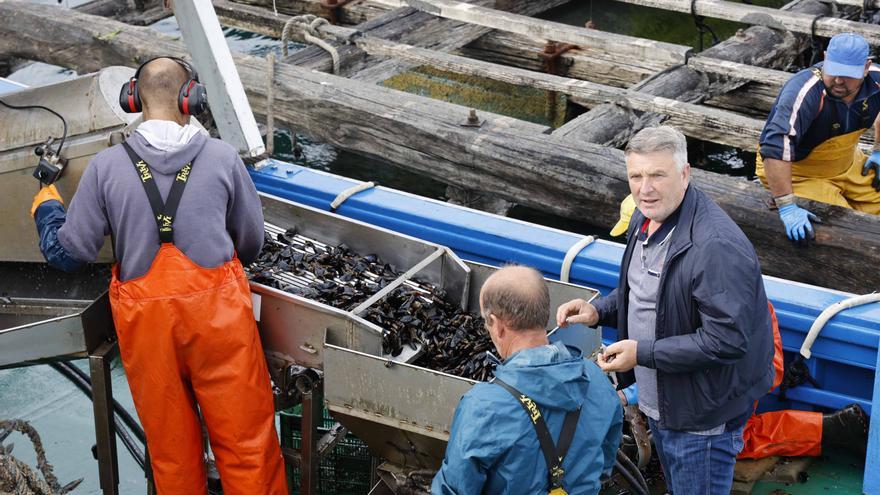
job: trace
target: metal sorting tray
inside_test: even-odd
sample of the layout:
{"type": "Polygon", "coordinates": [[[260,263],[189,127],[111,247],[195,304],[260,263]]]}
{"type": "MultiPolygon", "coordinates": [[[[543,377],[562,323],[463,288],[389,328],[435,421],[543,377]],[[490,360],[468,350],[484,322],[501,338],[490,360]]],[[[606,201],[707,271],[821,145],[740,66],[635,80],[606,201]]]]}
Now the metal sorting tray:
{"type": "MultiPolygon", "coordinates": [[[[366,442],[375,456],[385,458],[391,463],[413,469],[437,469],[441,464],[455,409],[461,396],[472,387],[475,381],[392,360],[362,348],[357,348],[334,342],[329,337],[324,349],[325,404],[333,416],[354,434],[366,442]]],[[[595,290],[551,280],[546,280],[550,291],[551,309],[573,298],[593,299],[599,294],[595,290]]],[[[479,290],[485,281],[497,268],[475,263],[465,262],[470,271],[470,290],[465,298],[468,311],[479,312],[479,290]]],[[[584,354],[589,355],[601,345],[600,332],[594,329],[585,339],[584,354]]],[[[547,329],[555,327],[555,312],[551,311],[547,329]]]]}
{"type": "MultiPolygon", "coordinates": [[[[251,283],[255,304],[255,311],[265,352],[270,357],[317,369],[324,369],[324,344],[327,343],[378,356],[382,354],[382,328],[358,316],[374,304],[380,303],[383,297],[416,275],[420,280],[445,289],[455,301],[466,307],[468,298],[469,268],[447,248],[327,212],[260,193],[266,223],[286,228],[296,226],[297,233],[329,245],[344,244],[359,254],[375,254],[402,274],[398,278],[358,306],[348,311],[333,308],[308,299],[257,283],[251,283]]],[[[412,360],[417,356],[417,352],[405,352],[393,359],[400,361],[412,360]]]]}
{"type": "Polygon", "coordinates": [[[106,293],[94,301],[43,299],[4,299],[0,305],[0,369],[30,365],[55,360],[62,360],[86,357],[88,352],[94,349],[112,334],[113,328],[108,295],[106,293]]]}
{"type": "MultiPolygon", "coordinates": [[[[415,468],[437,468],[441,463],[455,408],[460,398],[475,382],[471,380],[409,364],[418,357],[418,352],[407,351],[396,357],[382,354],[382,328],[358,316],[399,286],[415,279],[442,289],[464,309],[475,313],[479,312],[479,289],[496,268],[476,263],[463,262],[448,248],[262,193],[265,222],[284,228],[296,227],[297,233],[329,245],[345,244],[359,254],[375,254],[402,275],[356,308],[345,311],[257,283],[251,283],[264,349],[269,357],[323,370],[325,404],[336,419],[369,445],[374,454],[399,465],[415,468]]],[[[595,290],[547,279],[553,308],[573,298],[591,300],[599,294],[595,290]]],[[[581,347],[587,356],[602,343],[598,329],[581,338],[581,347]]],[[[547,323],[548,329],[553,327],[555,317],[552,313],[547,323]]]]}

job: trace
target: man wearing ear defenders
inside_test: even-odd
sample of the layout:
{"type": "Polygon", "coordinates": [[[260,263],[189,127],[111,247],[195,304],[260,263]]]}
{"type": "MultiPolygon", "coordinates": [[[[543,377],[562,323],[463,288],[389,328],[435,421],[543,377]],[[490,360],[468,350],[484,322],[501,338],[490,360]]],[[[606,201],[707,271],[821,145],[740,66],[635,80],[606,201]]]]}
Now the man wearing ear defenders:
{"type": "Polygon", "coordinates": [[[256,258],[264,241],[263,216],[257,192],[236,150],[189,123],[190,116],[206,110],[205,91],[193,69],[183,60],[165,57],[146,61],[120,91],[120,104],[125,112],[143,112],[144,121],[127,140],[96,155],[84,173],[67,212],[54,186],[46,186],[36,195],[32,210],[40,236],[40,248],[50,265],[69,272],[95,260],[107,234],[111,236],[116,259],[110,289],[111,304],[122,358],[137,410],[146,435],[158,495],[205,494],[207,484],[198,408],[204,418],[226,495],[287,495],[285,474],[274,423],[274,405],[267,368],[254,318],[248,283],[242,267],[256,258]]]}

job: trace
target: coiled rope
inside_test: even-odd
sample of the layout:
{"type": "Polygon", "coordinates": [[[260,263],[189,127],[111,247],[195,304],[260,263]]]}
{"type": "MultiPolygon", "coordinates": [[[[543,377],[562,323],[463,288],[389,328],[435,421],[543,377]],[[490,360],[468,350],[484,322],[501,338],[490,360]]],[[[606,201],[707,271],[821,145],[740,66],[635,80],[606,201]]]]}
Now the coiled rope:
{"type": "Polygon", "coordinates": [[[11,455],[12,446],[5,447],[0,444],[0,495],[61,495],[71,492],[81,483],[82,479],[76,480],[62,487],[53,473],[53,466],[47,461],[45,451],[38,433],[29,423],[23,420],[0,420],[0,443],[12,432],[17,431],[26,436],[32,442],[37,458],[37,468],[42,475],[42,479],[26,464],[11,455]]]}
{"type": "Polygon", "coordinates": [[[337,50],[329,43],[321,38],[318,28],[324,25],[329,25],[329,20],[313,15],[309,14],[291,17],[285,24],[282,31],[281,43],[283,56],[288,56],[288,45],[289,41],[293,40],[316,45],[328,52],[331,56],[333,61],[333,74],[339,74],[340,70],[340,58],[337,50]]]}

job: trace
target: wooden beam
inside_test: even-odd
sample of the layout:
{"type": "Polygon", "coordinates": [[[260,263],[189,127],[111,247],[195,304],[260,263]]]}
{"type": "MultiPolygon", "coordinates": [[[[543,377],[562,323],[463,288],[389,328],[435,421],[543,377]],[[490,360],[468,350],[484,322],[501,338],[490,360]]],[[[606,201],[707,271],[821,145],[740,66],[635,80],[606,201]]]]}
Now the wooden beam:
{"type": "MultiPolygon", "coordinates": [[[[269,14],[274,14],[274,9],[277,8],[278,13],[290,16],[308,14],[329,18],[329,9],[318,0],[234,0],[234,3],[253,6],[267,10],[269,14]]],[[[351,25],[358,24],[369,20],[387,11],[387,7],[372,2],[354,1],[337,8],[338,23],[351,25]]]]}
{"type": "Polygon", "coordinates": [[[763,126],[763,121],[746,117],[730,112],[604,85],[486,62],[387,41],[371,37],[355,37],[354,43],[371,55],[394,57],[450,72],[483,77],[507,83],[563,93],[572,97],[573,101],[592,107],[610,101],[638,111],[661,113],[686,123],[691,136],[741,148],[752,148],[757,141],[763,126]]]}
{"type": "MultiPolygon", "coordinates": [[[[440,18],[409,8],[401,8],[373,18],[357,26],[358,30],[378,37],[441,51],[455,50],[488,33],[490,29],[481,26],[440,18]]],[[[379,83],[395,75],[412,68],[412,64],[395,59],[382,61],[365,55],[359,48],[349,45],[342,45],[337,48],[342,60],[343,74],[368,83],[379,83]]],[[[271,11],[258,7],[250,7],[223,0],[216,0],[213,4],[224,22],[235,25],[241,23],[246,27],[271,36],[280,37],[281,29],[289,17],[283,14],[276,16],[271,11]]],[[[327,72],[332,67],[329,55],[318,47],[309,47],[290,56],[286,62],[327,72]]],[[[527,15],[535,15],[564,4],[570,0],[506,0],[503,7],[512,12],[527,15]]],[[[331,26],[321,28],[323,33],[335,34],[331,26]]],[[[474,4],[489,2],[493,0],[473,0],[474,4]]]]}
{"type": "Polygon", "coordinates": [[[701,56],[694,56],[688,59],[687,65],[693,69],[704,73],[759,83],[774,88],[777,92],[795,73],[761,67],[725,60],[701,56]]]}
{"type": "Polygon", "coordinates": [[[842,6],[849,6],[862,8],[866,6],[870,9],[871,8],[876,8],[880,7],[880,0],[818,0],[824,3],[832,4],[836,4],[842,6]]]}
{"type": "MultiPolygon", "coordinates": [[[[546,127],[482,112],[485,123],[479,129],[459,125],[468,112],[464,107],[280,63],[276,68],[274,85],[275,119],[334,146],[375,157],[453,185],[493,193],[518,203],[569,217],[588,219],[598,225],[612,225],[619,215],[619,202],[628,192],[622,151],[573,140],[548,139],[546,127]]],[[[783,234],[777,213],[764,207],[765,190],[751,182],[693,169],[691,182],[716,200],[743,229],[756,246],[765,273],[855,292],[880,285],[880,271],[864,269],[880,257],[880,217],[817,203],[804,203],[826,221],[817,228],[817,242],[807,250],[794,247],[783,234]]],[[[187,56],[185,46],[148,28],[130,27],[112,20],[18,0],[0,0],[0,40],[10,51],[26,58],[36,59],[86,72],[114,64],[133,66],[154,55],[187,56]],[[51,18],[53,30],[35,29],[45,24],[51,18]],[[80,55],[87,49],[90,57],[80,55]]],[[[235,61],[255,113],[266,113],[266,61],[254,56],[234,55],[235,61]]]]}
{"type": "MultiPolygon", "coordinates": [[[[353,28],[325,25],[320,28],[320,32],[352,41],[356,47],[373,56],[394,58],[451,72],[487,78],[509,83],[564,93],[572,97],[572,101],[591,108],[600,104],[612,101],[634,110],[663,113],[680,123],[683,131],[688,135],[699,139],[742,148],[752,148],[760,135],[763,122],[758,120],[715,108],[701,106],[599,84],[535,72],[420,48],[377,38],[382,35],[367,27],[353,28]]],[[[214,0],[215,9],[224,21],[231,20],[241,26],[255,25],[268,35],[280,36],[281,28],[289,17],[284,15],[275,16],[264,9],[252,7],[244,9],[227,1],[214,0]]],[[[760,71],[777,72],[747,66],[708,59],[701,67],[718,70],[726,75],[739,67],[741,73],[759,77],[760,71]]],[[[535,63],[539,65],[540,57],[535,56],[535,63]]],[[[521,35],[508,35],[523,39],[521,35]]],[[[598,73],[593,65],[593,73],[598,73]]]]}
{"type": "Polygon", "coordinates": [[[815,19],[815,34],[819,36],[830,37],[840,33],[849,32],[860,34],[872,45],[880,45],[880,26],[831,17],[817,17],[793,12],[785,12],[771,8],[719,0],[696,0],[692,1],[676,0],[619,0],[625,3],[686,13],[691,13],[692,3],[696,14],[701,16],[785,30],[812,35],[815,19]]]}
{"type": "MultiPolygon", "coordinates": [[[[560,57],[560,65],[570,77],[622,87],[630,86],[653,74],[671,67],[674,63],[660,61],[652,57],[627,57],[615,44],[610,51],[588,45],[582,45],[577,49],[568,51],[560,57]]],[[[547,40],[500,31],[490,31],[460,49],[461,53],[472,58],[541,71],[543,62],[540,55],[543,51],[547,40]]],[[[213,0],[214,7],[223,24],[273,37],[280,38],[283,25],[291,16],[284,14],[274,15],[273,11],[260,7],[240,4],[226,0],[213,0]]],[[[319,30],[323,34],[339,37],[347,37],[355,32],[349,28],[324,24],[319,30]]],[[[436,32],[437,36],[425,36],[423,27],[420,32],[425,40],[439,39],[447,41],[454,38],[449,32],[436,32]]],[[[323,64],[307,62],[301,59],[293,59],[298,65],[322,68],[323,64]]],[[[444,51],[452,46],[439,46],[433,41],[433,50],[444,51]]],[[[372,31],[368,33],[373,36],[388,38],[387,34],[372,31]]],[[[419,40],[408,42],[418,46],[419,40]]],[[[358,31],[364,31],[364,27],[358,27],[358,31]]],[[[316,51],[317,56],[324,55],[316,51]]],[[[381,79],[381,75],[373,79],[381,79]]]]}
{"type": "Polygon", "coordinates": [[[578,45],[583,44],[602,49],[620,51],[631,57],[651,57],[665,62],[684,63],[690,47],[604,32],[555,22],[547,21],[452,0],[372,0],[390,7],[404,7],[409,6],[437,16],[528,36],[578,45]]]}
{"type": "MultiPolygon", "coordinates": [[[[700,53],[701,56],[765,67],[785,67],[809,44],[809,37],[759,26],[752,26],[700,53]]],[[[664,117],[656,115],[632,115],[616,105],[607,104],[592,109],[553,132],[575,140],[620,146],[625,144],[632,132],[647,124],[664,117]]],[[[703,102],[709,95],[710,85],[708,79],[702,74],[685,65],[654,76],[630,88],[654,95],[695,103],[703,102]]],[[[783,8],[811,15],[827,14],[829,10],[827,6],[812,0],[795,0],[783,8]]]]}
{"type": "MultiPolygon", "coordinates": [[[[568,50],[559,57],[558,63],[561,73],[570,77],[618,87],[628,87],[652,75],[672,67],[678,63],[664,62],[650,58],[620,56],[616,51],[608,51],[580,44],[577,49],[568,50]]],[[[546,40],[538,38],[500,31],[492,31],[460,49],[457,53],[473,59],[538,71],[544,71],[544,62],[541,56],[546,44],[546,40]]]]}

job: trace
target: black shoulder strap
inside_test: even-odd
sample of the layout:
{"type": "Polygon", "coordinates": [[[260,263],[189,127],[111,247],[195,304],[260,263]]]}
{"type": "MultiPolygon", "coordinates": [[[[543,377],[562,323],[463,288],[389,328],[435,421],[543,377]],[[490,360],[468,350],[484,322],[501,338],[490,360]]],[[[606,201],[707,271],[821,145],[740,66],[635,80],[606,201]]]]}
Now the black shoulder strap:
{"type": "Polygon", "coordinates": [[[550,490],[561,488],[564,476],[563,461],[571,445],[581,411],[580,407],[574,411],[570,411],[566,414],[560,436],[558,446],[554,442],[541,413],[536,403],[530,398],[497,377],[493,380],[514,396],[529,416],[532,422],[539,440],[540,446],[547,465],[550,485],[550,490]]]}
{"type": "Polygon", "coordinates": [[[176,175],[166,202],[163,202],[159,191],[148,165],[131,147],[127,142],[122,142],[123,146],[130,158],[138,174],[146,193],[155,217],[159,231],[160,243],[173,243],[173,223],[175,215],[192,167],[192,162],[185,164],[176,175]]]}

